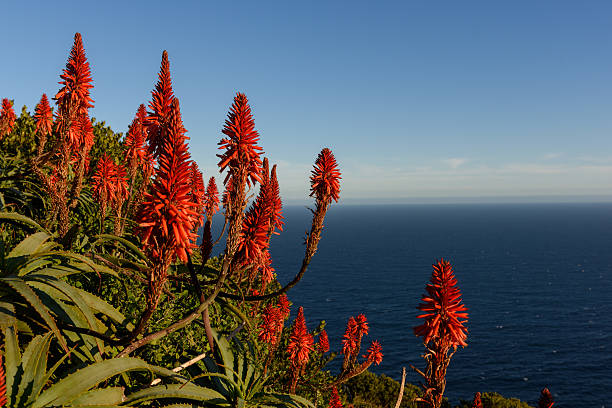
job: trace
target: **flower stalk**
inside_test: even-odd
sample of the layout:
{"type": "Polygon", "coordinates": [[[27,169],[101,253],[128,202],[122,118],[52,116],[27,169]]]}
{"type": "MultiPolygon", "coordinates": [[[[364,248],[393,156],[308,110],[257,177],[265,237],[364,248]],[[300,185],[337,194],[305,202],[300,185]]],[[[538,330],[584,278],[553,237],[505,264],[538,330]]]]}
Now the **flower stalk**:
{"type": "Polygon", "coordinates": [[[459,288],[451,264],[443,259],[434,265],[430,283],[426,287],[427,295],[423,295],[422,302],[418,307],[423,313],[417,317],[425,320],[422,324],[414,328],[415,335],[422,337],[426,351],[423,357],[426,362],[426,368],[424,372],[413,367],[425,380],[423,397],[415,399],[425,405],[435,408],[441,407],[446,384],[446,372],[451,359],[458,346],[466,347],[467,329],[464,325],[468,316],[466,312],[467,308],[463,305],[459,288]]]}

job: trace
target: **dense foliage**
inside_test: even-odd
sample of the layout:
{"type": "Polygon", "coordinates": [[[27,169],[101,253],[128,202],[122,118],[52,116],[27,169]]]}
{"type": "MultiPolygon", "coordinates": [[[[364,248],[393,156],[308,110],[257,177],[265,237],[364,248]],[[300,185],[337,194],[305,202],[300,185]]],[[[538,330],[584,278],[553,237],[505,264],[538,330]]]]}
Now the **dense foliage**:
{"type": "MultiPolygon", "coordinates": [[[[206,181],[190,155],[178,98],[173,94],[168,54],[163,51],[160,73],[147,108],[141,104],[125,137],[89,116],[93,81],[81,36],[77,33],[52,106],[44,93],[32,116],[24,107],[18,118],[9,99],[3,99],[0,117],[0,328],[3,340],[0,368],[0,404],[11,407],[86,406],[227,406],[306,407],[351,404],[357,407],[378,407],[394,405],[401,390],[398,382],[368,373],[368,368],[383,361],[382,345],[377,341],[361,344],[370,333],[366,315],[350,316],[342,344],[330,344],[323,324],[313,325],[298,305],[292,309],[286,293],[300,281],[316,253],[328,208],[340,198],[341,171],[331,150],[325,147],[317,156],[310,179],[314,206],[301,267],[291,282],[282,287],[275,278],[270,242],[283,229],[282,202],[275,167],[264,156],[248,99],[240,92],[234,98],[220,140],[219,168],[224,174],[221,196],[214,177],[206,181]],[[210,256],[219,239],[210,235],[213,216],[224,217],[225,248],[219,258],[210,256]],[[332,373],[326,364],[342,355],[340,372],[332,373]]],[[[443,357],[440,363],[429,357],[424,390],[406,384],[401,407],[413,407],[420,402],[443,407],[444,377],[454,347],[466,345],[465,313],[450,263],[443,261],[436,266],[422,306],[424,322],[417,330],[429,352],[443,357]]],[[[496,396],[483,394],[484,407],[496,396]]]]}

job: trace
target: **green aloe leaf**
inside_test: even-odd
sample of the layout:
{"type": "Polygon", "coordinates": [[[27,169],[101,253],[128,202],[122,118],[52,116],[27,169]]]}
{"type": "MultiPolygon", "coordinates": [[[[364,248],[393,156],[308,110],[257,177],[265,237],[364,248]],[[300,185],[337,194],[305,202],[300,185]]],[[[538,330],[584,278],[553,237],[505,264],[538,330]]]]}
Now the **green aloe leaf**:
{"type": "Polygon", "coordinates": [[[16,376],[18,368],[21,362],[21,354],[18,342],[17,333],[14,327],[8,327],[3,330],[5,344],[4,349],[4,356],[6,372],[5,378],[6,384],[6,388],[10,394],[13,389],[14,380],[16,376]]]}
{"type": "Polygon", "coordinates": [[[284,407],[307,408],[315,408],[314,404],[308,400],[300,396],[294,394],[276,393],[271,393],[273,394],[268,394],[268,398],[271,398],[270,402],[274,405],[279,405],[284,407]]]}
{"type": "Polygon", "coordinates": [[[156,399],[171,398],[178,398],[187,399],[195,401],[206,401],[217,406],[228,405],[222,394],[214,390],[190,384],[168,384],[151,387],[141,390],[127,396],[126,403],[137,403],[156,399]]]}
{"type": "MultiPolygon", "coordinates": [[[[90,308],[77,291],[75,291],[73,287],[67,283],[61,280],[47,276],[41,275],[30,275],[29,279],[45,283],[62,292],[76,306],[78,311],[83,315],[87,323],[88,328],[95,331],[99,329],[97,322],[91,309],[90,308]]],[[[104,354],[104,346],[101,340],[96,338],[94,340],[98,347],[100,354],[104,354]]]]}
{"type": "Polygon", "coordinates": [[[120,243],[129,249],[140,258],[146,262],[148,262],[148,259],[138,246],[124,238],[115,235],[107,234],[101,234],[94,237],[96,240],[93,244],[94,247],[104,242],[111,241],[115,241],[120,243]]]}
{"type": "Polygon", "coordinates": [[[125,325],[128,330],[132,330],[134,326],[125,316],[114,307],[105,301],[94,295],[84,290],[77,288],[73,288],[83,299],[88,306],[97,312],[101,313],[107,316],[112,320],[118,324],[125,325]]]}
{"type": "Polygon", "coordinates": [[[10,303],[4,302],[0,302],[0,330],[3,330],[9,327],[15,326],[17,323],[17,319],[15,313],[14,305],[10,303]]]}
{"type": "Polygon", "coordinates": [[[24,255],[30,255],[40,251],[40,247],[45,248],[47,247],[42,245],[51,238],[51,235],[45,232],[37,232],[29,235],[20,242],[9,252],[8,257],[18,257],[24,255]]]}
{"type": "Polygon", "coordinates": [[[101,382],[119,374],[130,371],[150,371],[160,375],[183,378],[171,371],[160,367],[152,366],[140,359],[128,357],[122,358],[115,358],[94,363],[62,379],[43,392],[31,408],[42,408],[48,406],[67,404],[71,402],[83,393],[89,390],[101,382]]]}
{"type": "Polygon", "coordinates": [[[27,406],[29,402],[34,401],[44,385],[44,375],[46,372],[47,357],[52,336],[50,332],[43,336],[37,336],[32,339],[24,351],[21,362],[22,372],[18,386],[17,393],[12,395],[13,404],[16,406],[22,405],[27,406]]]}
{"type": "Polygon", "coordinates": [[[20,214],[16,213],[4,212],[0,212],[0,220],[4,220],[23,223],[28,225],[33,228],[46,233],[50,234],[50,232],[41,226],[36,222],[30,218],[20,214]]]}
{"type": "Polygon", "coordinates": [[[114,404],[118,405],[122,403],[125,397],[123,387],[108,387],[85,392],[70,402],[72,406],[77,406],[81,405],[85,406],[114,404]]]}
{"type": "Polygon", "coordinates": [[[54,320],[41,300],[31,288],[22,280],[18,278],[4,277],[6,278],[0,278],[0,282],[4,282],[10,286],[31,305],[42,318],[58,339],[63,349],[68,351],[68,349],[66,341],[59,330],[54,320]]]}

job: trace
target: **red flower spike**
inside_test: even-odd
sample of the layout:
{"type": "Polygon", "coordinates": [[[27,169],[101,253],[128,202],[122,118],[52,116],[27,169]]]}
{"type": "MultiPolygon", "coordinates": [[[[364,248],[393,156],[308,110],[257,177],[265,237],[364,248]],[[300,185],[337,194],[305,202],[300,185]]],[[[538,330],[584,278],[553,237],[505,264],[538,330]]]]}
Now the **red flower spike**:
{"type": "Polygon", "coordinates": [[[329,352],[330,349],[328,336],[325,330],[322,330],[319,335],[319,349],[324,353],[329,352]]]}
{"type": "Polygon", "coordinates": [[[128,188],[126,171],[124,166],[120,164],[116,166],[113,162],[114,168],[114,176],[113,180],[114,186],[114,207],[120,207],[127,198],[128,194],[128,188]]]}
{"type": "MultiPolygon", "coordinates": [[[[191,163],[190,186],[191,189],[190,194],[193,203],[196,204],[196,210],[198,214],[202,214],[204,210],[205,204],[205,197],[206,193],[202,174],[199,169],[196,162],[192,161],[191,163]]],[[[202,227],[203,223],[203,217],[201,217],[199,223],[196,228],[202,227]]]]}
{"type": "Polygon", "coordinates": [[[115,170],[114,162],[105,153],[99,160],[97,166],[96,171],[92,178],[93,180],[93,192],[94,198],[100,202],[101,209],[103,218],[106,212],[107,205],[115,200],[115,186],[113,182],[115,170]]]}
{"type": "Polygon", "coordinates": [[[552,408],[554,404],[554,400],[548,388],[544,388],[541,392],[541,393],[538,404],[538,408],[552,408]]]}
{"type": "Polygon", "coordinates": [[[467,309],[462,303],[461,294],[450,263],[443,259],[434,266],[430,283],[425,287],[428,294],[422,297],[423,303],[418,306],[419,310],[426,312],[416,317],[424,319],[424,323],[414,328],[415,335],[423,337],[423,341],[426,345],[434,338],[448,338],[452,346],[467,346],[467,329],[464,325],[468,318],[467,309]]]}
{"type": "Polygon", "coordinates": [[[356,332],[358,337],[360,338],[365,335],[368,335],[369,327],[368,322],[367,324],[367,319],[364,314],[359,314],[356,319],[356,332]]]}
{"type": "Polygon", "coordinates": [[[261,271],[261,279],[263,287],[264,287],[272,281],[274,277],[274,273],[275,269],[271,266],[272,264],[272,260],[268,248],[264,248],[260,253],[260,256],[258,257],[257,264],[258,267],[261,271]]]}
{"type": "Polygon", "coordinates": [[[80,33],[75,33],[74,42],[70,55],[63,73],[60,77],[63,80],[59,82],[63,86],[54,97],[61,112],[60,116],[67,114],[74,115],[71,119],[75,116],[79,116],[87,114],[88,109],[93,107],[93,100],[90,96],[90,90],[93,86],[89,64],[86,58],[82,40],[80,33]]]}
{"type": "Polygon", "coordinates": [[[471,408],[482,408],[481,396],[480,392],[476,392],[474,398],[473,403],[471,408]]]}
{"type": "Polygon", "coordinates": [[[342,353],[348,357],[352,355],[355,351],[357,347],[357,322],[352,316],[348,321],[346,330],[342,340],[343,346],[342,353]]]}
{"type": "Polygon", "coordinates": [[[382,348],[379,342],[377,341],[373,341],[367,351],[367,355],[362,356],[365,358],[370,362],[372,362],[378,365],[382,362],[383,356],[382,352],[382,348]]]}
{"type": "Polygon", "coordinates": [[[5,98],[2,101],[2,107],[0,113],[0,137],[10,134],[14,126],[16,120],[16,116],[14,111],[12,102],[9,99],[5,98]]]}
{"type": "Polygon", "coordinates": [[[146,138],[145,122],[146,118],[146,110],[145,105],[141,104],[131,125],[125,139],[125,145],[127,148],[126,157],[131,166],[141,163],[145,163],[146,157],[146,150],[145,146],[146,138]]]}
{"type": "Polygon", "coordinates": [[[219,208],[219,196],[215,179],[213,176],[209,180],[206,190],[205,199],[205,211],[208,219],[210,219],[216,212],[219,208]]]}
{"type": "Polygon", "coordinates": [[[312,171],[311,180],[311,192],[310,196],[316,196],[317,200],[329,203],[332,199],[337,202],[339,198],[340,187],[339,182],[341,174],[339,170],[334,156],[330,149],[324,148],[319,154],[312,171]]]}
{"type": "Polygon", "coordinates": [[[82,154],[87,155],[94,143],[94,132],[91,120],[87,114],[84,114],[77,117],[72,123],[71,129],[69,133],[69,141],[74,152],[82,152],[82,154]]]}
{"type": "Polygon", "coordinates": [[[271,206],[271,224],[277,229],[281,232],[284,224],[283,220],[284,218],[282,214],[282,200],[280,196],[279,186],[276,173],[276,165],[274,165],[271,172],[270,179],[270,186],[269,186],[271,206]]]}
{"type": "Polygon", "coordinates": [[[244,217],[243,221],[242,230],[238,246],[238,258],[242,265],[247,265],[255,262],[262,252],[268,245],[269,214],[268,210],[262,201],[256,200],[244,217]]]}
{"type": "Polygon", "coordinates": [[[270,175],[268,161],[266,157],[264,160],[261,172],[261,186],[256,201],[258,206],[267,209],[265,210],[269,215],[268,241],[273,233],[275,233],[275,227],[282,231],[282,203],[278,188],[278,182],[276,179],[276,164],[273,168],[272,174],[270,175]]]}
{"type": "Polygon", "coordinates": [[[138,109],[136,115],[135,119],[142,125],[144,130],[146,130],[147,120],[147,112],[146,108],[144,104],[140,104],[138,109]]]}
{"type": "Polygon", "coordinates": [[[40,101],[37,105],[35,109],[35,113],[34,117],[36,121],[36,132],[40,135],[45,136],[52,133],[53,117],[53,113],[51,108],[46,94],[43,94],[40,101]]]}
{"type": "Polygon", "coordinates": [[[278,307],[280,311],[281,315],[283,319],[284,320],[288,318],[290,314],[290,303],[286,294],[283,294],[279,296],[278,301],[278,307]]]}
{"type": "Polygon", "coordinates": [[[338,392],[336,387],[334,386],[332,389],[332,391],[328,408],[343,408],[338,392]]]}
{"type": "Polygon", "coordinates": [[[260,170],[262,163],[260,156],[262,148],[256,145],[259,139],[259,134],[255,129],[250,107],[246,96],[242,93],[238,93],[235,98],[222,131],[227,137],[222,139],[218,144],[220,149],[226,149],[223,154],[217,155],[220,159],[218,165],[222,171],[229,166],[230,171],[225,181],[226,185],[229,179],[235,171],[241,168],[246,172],[246,181],[248,185],[261,181],[260,170]]]}
{"type": "Polygon", "coordinates": [[[6,378],[2,355],[0,355],[0,407],[3,407],[8,402],[7,395],[6,382],[6,378]]]}
{"type": "Polygon", "coordinates": [[[196,236],[192,232],[195,226],[199,224],[201,215],[195,211],[195,205],[189,197],[190,187],[190,156],[187,150],[185,131],[181,119],[179,103],[175,97],[172,104],[172,109],[169,116],[168,136],[159,155],[159,165],[153,182],[150,191],[146,194],[137,216],[137,220],[140,226],[142,241],[145,248],[150,250],[153,256],[166,263],[172,262],[177,255],[183,262],[187,262],[187,252],[191,252],[196,236]]]}
{"type": "Polygon", "coordinates": [[[145,181],[145,185],[149,185],[148,184],[155,168],[156,162],[157,162],[152,153],[148,149],[144,149],[146,150],[143,163],[142,162],[142,167],[143,177],[145,181]]]}
{"type": "Polygon", "coordinates": [[[313,349],[314,340],[311,334],[307,330],[303,311],[303,307],[300,307],[296,318],[294,324],[287,350],[290,357],[291,364],[294,370],[301,368],[308,362],[310,353],[313,349]]]}
{"type": "Polygon", "coordinates": [[[282,330],[283,320],[280,311],[276,306],[272,305],[267,305],[263,312],[263,316],[262,323],[260,326],[260,332],[258,336],[260,340],[273,346],[277,343],[278,339],[279,329],[282,330]]]}
{"type": "Polygon", "coordinates": [[[149,128],[149,137],[148,141],[150,150],[156,158],[163,147],[163,142],[165,129],[168,125],[172,104],[174,97],[171,80],[170,68],[167,51],[163,50],[160,71],[158,77],[159,78],[155,88],[152,92],[152,100],[149,105],[150,111],[147,120],[147,125],[149,128]]]}

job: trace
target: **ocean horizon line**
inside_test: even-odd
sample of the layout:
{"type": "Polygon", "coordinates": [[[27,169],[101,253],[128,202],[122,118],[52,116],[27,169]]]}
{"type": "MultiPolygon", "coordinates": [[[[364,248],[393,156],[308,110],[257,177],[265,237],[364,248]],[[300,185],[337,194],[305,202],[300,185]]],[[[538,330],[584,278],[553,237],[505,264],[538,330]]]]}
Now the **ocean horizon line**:
{"type": "MultiPolygon", "coordinates": [[[[485,196],[463,197],[426,197],[394,198],[390,197],[384,198],[341,198],[334,206],[388,205],[442,205],[465,204],[576,204],[612,204],[612,195],[591,195],[587,196],[573,195],[548,195],[544,196],[485,196]]],[[[312,205],[312,200],[304,199],[290,199],[284,200],[284,206],[307,206],[312,205]]]]}

